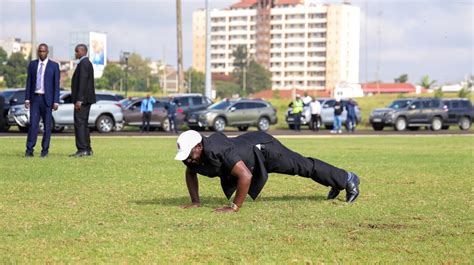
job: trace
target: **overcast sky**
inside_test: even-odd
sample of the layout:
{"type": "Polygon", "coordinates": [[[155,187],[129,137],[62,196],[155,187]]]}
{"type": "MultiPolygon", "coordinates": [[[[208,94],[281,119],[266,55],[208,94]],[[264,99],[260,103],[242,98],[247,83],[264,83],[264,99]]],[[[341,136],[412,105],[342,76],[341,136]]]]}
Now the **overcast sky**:
{"type": "MultiPolygon", "coordinates": [[[[381,1],[352,1],[353,5],[361,7],[360,82],[372,81],[378,78],[386,82],[393,82],[394,78],[404,73],[408,74],[410,82],[418,83],[422,76],[427,74],[440,84],[460,81],[468,74],[474,74],[474,0],[423,0],[405,1],[395,0],[381,1]]],[[[133,51],[153,60],[165,59],[169,64],[176,65],[176,33],[175,0],[37,0],[37,42],[45,42],[54,47],[54,57],[58,59],[69,59],[69,40],[70,32],[95,31],[107,33],[109,59],[118,60],[120,51],[133,51]]],[[[0,0],[0,38],[17,37],[30,41],[30,0],[0,0]]],[[[184,60],[185,69],[192,65],[192,12],[200,8],[204,8],[204,0],[182,0],[184,60]]],[[[209,0],[211,8],[224,8],[240,0],[209,0]]],[[[343,1],[316,1],[312,2],[331,3],[339,3],[343,1]]]]}

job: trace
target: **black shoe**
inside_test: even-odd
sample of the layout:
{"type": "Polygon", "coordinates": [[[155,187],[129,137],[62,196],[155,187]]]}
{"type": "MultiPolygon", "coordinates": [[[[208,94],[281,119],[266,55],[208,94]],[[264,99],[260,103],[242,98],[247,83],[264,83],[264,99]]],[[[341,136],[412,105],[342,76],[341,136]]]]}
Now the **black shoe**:
{"type": "Polygon", "coordinates": [[[90,151],[78,151],[75,153],[68,156],[73,157],[79,157],[90,156],[92,155],[90,151]]]}
{"type": "Polygon", "coordinates": [[[41,158],[47,158],[48,157],[48,153],[41,153],[41,158]]]}
{"type": "Polygon", "coordinates": [[[34,154],[31,152],[25,152],[25,157],[28,157],[26,158],[30,157],[34,157],[34,154]]]}
{"type": "Polygon", "coordinates": [[[354,202],[359,195],[359,185],[360,181],[358,176],[355,174],[350,172],[349,174],[348,181],[346,188],[346,201],[350,203],[354,202]]]}
{"type": "Polygon", "coordinates": [[[332,187],[329,193],[328,192],[327,200],[332,200],[334,199],[339,195],[340,191],[339,189],[333,187],[333,189],[332,187]]]}

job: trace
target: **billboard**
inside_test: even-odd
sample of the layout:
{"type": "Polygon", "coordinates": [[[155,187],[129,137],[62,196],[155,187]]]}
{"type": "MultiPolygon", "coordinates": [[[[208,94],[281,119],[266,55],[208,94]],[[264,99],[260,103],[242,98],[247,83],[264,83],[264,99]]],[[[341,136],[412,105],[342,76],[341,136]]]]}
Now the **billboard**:
{"type": "Polygon", "coordinates": [[[106,34],[93,32],[89,32],[89,58],[93,65],[94,69],[94,77],[99,79],[102,75],[107,62],[107,49],[106,34]]]}

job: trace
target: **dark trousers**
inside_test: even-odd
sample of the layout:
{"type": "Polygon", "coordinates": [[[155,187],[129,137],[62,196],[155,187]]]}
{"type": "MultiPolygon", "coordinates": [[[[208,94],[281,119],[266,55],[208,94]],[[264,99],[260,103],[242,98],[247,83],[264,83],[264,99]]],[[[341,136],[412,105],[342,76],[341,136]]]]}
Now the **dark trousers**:
{"type": "Polygon", "coordinates": [[[316,131],[318,131],[320,126],[319,120],[319,116],[321,115],[318,114],[312,114],[311,117],[310,126],[311,130],[316,131]]]}
{"type": "Polygon", "coordinates": [[[151,112],[143,112],[142,117],[142,124],[141,131],[150,131],[150,124],[151,116],[151,112]]]}
{"type": "Polygon", "coordinates": [[[346,128],[350,131],[355,131],[356,123],[356,117],[352,115],[348,115],[346,121],[346,128]]]}
{"type": "Polygon", "coordinates": [[[309,178],[322,185],[336,188],[340,190],[344,189],[347,184],[348,172],[317,159],[309,157],[305,157],[289,149],[283,145],[276,139],[273,142],[265,144],[262,149],[262,152],[265,158],[265,166],[268,173],[278,173],[292,175],[298,175],[302,177],[309,178]]]}
{"type": "Polygon", "coordinates": [[[168,115],[169,122],[170,126],[170,131],[174,130],[175,133],[178,133],[178,127],[176,119],[176,115],[168,115]]]}
{"type": "Polygon", "coordinates": [[[74,110],[74,119],[75,139],[76,143],[77,151],[91,151],[90,131],[88,124],[89,115],[91,104],[82,104],[80,111],[74,110]]]}
{"type": "Polygon", "coordinates": [[[40,119],[42,119],[44,127],[43,137],[42,142],[42,154],[47,154],[49,150],[52,126],[52,108],[47,106],[44,100],[44,95],[35,95],[32,99],[30,103],[30,125],[28,129],[28,134],[26,146],[26,153],[33,153],[36,144],[39,131],[39,125],[40,119]]]}
{"type": "Polygon", "coordinates": [[[300,131],[301,127],[301,113],[295,113],[294,116],[294,128],[296,131],[300,131]]]}

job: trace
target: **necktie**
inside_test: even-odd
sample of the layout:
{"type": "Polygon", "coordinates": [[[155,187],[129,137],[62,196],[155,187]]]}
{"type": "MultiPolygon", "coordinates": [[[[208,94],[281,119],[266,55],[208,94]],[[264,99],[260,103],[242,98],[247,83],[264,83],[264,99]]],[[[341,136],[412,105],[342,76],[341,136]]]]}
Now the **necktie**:
{"type": "Polygon", "coordinates": [[[37,73],[36,86],[36,91],[40,91],[42,86],[42,74],[43,66],[43,62],[41,62],[40,65],[40,67],[37,73]]]}

